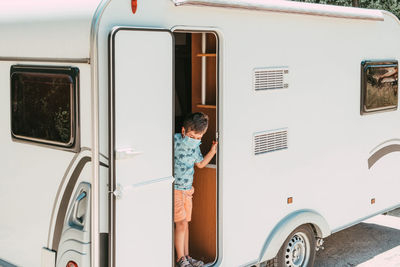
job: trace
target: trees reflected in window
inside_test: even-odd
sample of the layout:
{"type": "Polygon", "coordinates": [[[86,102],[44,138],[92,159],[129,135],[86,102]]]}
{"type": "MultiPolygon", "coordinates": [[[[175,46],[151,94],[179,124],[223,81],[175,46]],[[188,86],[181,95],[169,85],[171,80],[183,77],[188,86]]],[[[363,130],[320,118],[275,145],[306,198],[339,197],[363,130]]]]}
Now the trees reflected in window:
{"type": "Polygon", "coordinates": [[[369,62],[367,61],[362,63],[363,76],[362,87],[362,103],[361,112],[362,114],[372,112],[387,110],[393,110],[397,109],[398,101],[398,65],[397,61],[389,62],[369,62]]]}
{"type": "Polygon", "coordinates": [[[74,68],[47,68],[41,69],[24,66],[13,66],[11,70],[11,99],[12,133],[14,138],[22,139],[70,148],[74,146],[76,133],[76,104],[77,81],[78,69],[74,68]]]}

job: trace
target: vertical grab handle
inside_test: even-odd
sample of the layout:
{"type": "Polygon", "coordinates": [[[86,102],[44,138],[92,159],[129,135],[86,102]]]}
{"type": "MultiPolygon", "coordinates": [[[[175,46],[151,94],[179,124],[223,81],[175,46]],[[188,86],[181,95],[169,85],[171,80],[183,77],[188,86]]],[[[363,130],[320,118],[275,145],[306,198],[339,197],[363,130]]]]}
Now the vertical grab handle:
{"type": "Polygon", "coordinates": [[[86,191],[82,191],[75,200],[73,205],[73,209],[71,215],[71,223],[82,228],[84,227],[84,217],[86,213],[87,207],[86,209],[86,205],[82,205],[82,206],[79,204],[84,204],[83,201],[85,201],[87,196],[87,192],[86,191]]]}

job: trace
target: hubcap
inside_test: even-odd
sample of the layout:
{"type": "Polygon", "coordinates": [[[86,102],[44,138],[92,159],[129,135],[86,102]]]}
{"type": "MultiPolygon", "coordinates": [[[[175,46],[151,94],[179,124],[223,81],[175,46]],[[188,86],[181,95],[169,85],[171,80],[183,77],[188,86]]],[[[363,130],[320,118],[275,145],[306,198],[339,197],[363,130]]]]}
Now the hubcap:
{"type": "Polygon", "coordinates": [[[286,267],[300,267],[307,266],[310,254],[309,249],[309,241],[306,235],[302,233],[298,233],[294,234],[288,243],[288,244],[285,251],[285,261],[286,267]]]}

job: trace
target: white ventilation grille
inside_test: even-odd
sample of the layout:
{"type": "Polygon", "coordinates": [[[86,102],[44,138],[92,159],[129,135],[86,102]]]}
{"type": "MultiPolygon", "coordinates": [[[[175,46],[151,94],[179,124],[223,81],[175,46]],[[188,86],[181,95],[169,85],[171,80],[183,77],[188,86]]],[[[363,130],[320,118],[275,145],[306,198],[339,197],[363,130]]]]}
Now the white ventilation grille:
{"type": "Polygon", "coordinates": [[[289,148],[288,147],[288,130],[286,129],[280,129],[278,130],[269,131],[265,132],[257,133],[254,136],[254,154],[257,155],[275,151],[285,149],[289,148]]]}
{"type": "Polygon", "coordinates": [[[255,69],[254,72],[254,90],[257,91],[276,89],[281,89],[288,88],[289,86],[288,79],[289,71],[288,67],[283,67],[281,68],[273,68],[255,69]]]}

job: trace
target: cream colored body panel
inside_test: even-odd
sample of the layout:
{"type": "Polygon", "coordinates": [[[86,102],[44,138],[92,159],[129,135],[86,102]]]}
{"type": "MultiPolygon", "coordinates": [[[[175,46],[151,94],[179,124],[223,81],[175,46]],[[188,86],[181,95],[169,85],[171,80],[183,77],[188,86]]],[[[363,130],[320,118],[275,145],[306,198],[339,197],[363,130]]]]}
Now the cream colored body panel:
{"type": "MultiPolygon", "coordinates": [[[[93,1],[83,4],[76,1],[26,8],[0,9],[0,32],[3,37],[0,46],[0,120],[3,125],[0,138],[4,152],[0,157],[4,176],[0,188],[0,211],[8,218],[0,222],[0,258],[21,266],[40,266],[40,248],[52,246],[51,241],[56,224],[54,216],[60,205],[58,191],[63,192],[63,182],[75,154],[69,152],[14,142],[10,139],[9,72],[11,64],[59,65],[80,67],[80,104],[81,146],[93,149],[92,140],[97,152],[109,157],[109,108],[110,72],[109,37],[115,27],[173,30],[208,30],[217,32],[219,44],[219,161],[218,166],[219,178],[219,256],[216,266],[245,266],[274,256],[285,233],[298,224],[307,222],[307,216],[298,216],[299,220],[282,223],[290,215],[303,210],[310,210],[319,215],[312,221],[320,225],[322,237],[369,217],[400,205],[397,193],[400,153],[389,153],[368,169],[368,160],[382,144],[400,144],[399,110],[364,116],[360,116],[360,65],[362,60],[400,60],[400,29],[398,21],[390,13],[347,8],[341,9],[347,16],[323,16],[330,7],[296,3],[305,12],[308,8],[317,10],[320,14],[277,10],[288,4],[274,3],[276,10],[255,11],[250,9],[189,5],[191,1],[139,0],[137,14],[132,14],[128,1],[112,0],[100,3],[93,1]],[[281,90],[254,92],[252,72],[255,68],[286,66],[290,72],[289,88],[281,90]],[[281,128],[288,129],[288,149],[257,156],[253,154],[253,133],[281,128]],[[277,236],[273,232],[281,225],[290,225],[277,236]],[[356,19],[360,14],[369,14],[370,18],[356,19]],[[293,204],[287,205],[287,197],[293,197],[293,204]],[[371,205],[370,199],[375,197],[376,203],[371,205]],[[105,8],[95,13],[97,7],[105,8]]],[[[99,232],[108,233],[108,170],[103,168],[98,174],[93,170],[83,173],[79,181],[100,181],[94,201],[99,205],[99,232]]],[[[139,201],[138,196],[149,197],[144,191],[125,199],[139,201]]],[[[167,197],[170,188],[159,186],[160,194],[167,197]]],[[[160,137],[172,140],[172,133],[161,131],[160,137]]],[[[124,264],[129,264],[117,251],[114,256],[124,264]]],[[[163,242],[173,242],[170,231],[163,238],[163,242]]],[[[154,166],[165,166],[161,159],[156,159],[154,166]]],[[[135,227],[128,236],[139,236],[135,227]]],[[[139,123],[152,119],[143,115],[143,120],[136,118],[139,123]]],[[[127,181],[126,185],[142,181],[127,181]]],[[[172,262],[167,260],[164,266],[170,266],[172,262]]],[[[100,168],[96,160],[94,168],[100,168]]]]}

